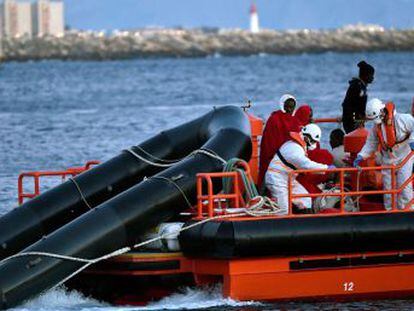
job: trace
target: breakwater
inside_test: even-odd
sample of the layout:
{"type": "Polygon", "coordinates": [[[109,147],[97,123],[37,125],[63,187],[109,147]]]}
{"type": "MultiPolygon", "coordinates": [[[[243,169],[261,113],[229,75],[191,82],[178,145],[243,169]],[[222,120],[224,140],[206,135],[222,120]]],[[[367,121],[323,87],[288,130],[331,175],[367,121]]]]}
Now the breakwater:
{"type": "Polygon", "coordinates": [[[414,51],[414,29],[401,30],[387,29],[377,26],[349,26],[334,30],[291,30],[285,31],[265,30],[257,34],[252,34],[244,30],[212,30],[152,29],[118,32],[109,35],[97,32],[89,32],[71,31],[61,38],[52,37],[3,39],[3,60],[15,60],[19,61],[49,59],[96,60],[137,58],[144,57],[203,57],[216,54],[225,55],[250,55],[262,53],[273,54],[317,53],[329,51],[340,52],[380,51],[414,51]]]}

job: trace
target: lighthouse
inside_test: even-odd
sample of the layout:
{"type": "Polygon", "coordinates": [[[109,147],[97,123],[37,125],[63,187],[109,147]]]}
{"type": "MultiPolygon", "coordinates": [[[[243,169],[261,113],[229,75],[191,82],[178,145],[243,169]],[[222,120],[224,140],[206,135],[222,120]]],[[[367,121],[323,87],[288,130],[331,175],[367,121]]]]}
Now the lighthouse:
{"type": "Polygon", "coordinates": [[[259,21],[258,17],[257,8],[254,2],[251,4],[250,11],[250,32],[253,33],[258,33],[260,30],[259,25],[259,21]]]}

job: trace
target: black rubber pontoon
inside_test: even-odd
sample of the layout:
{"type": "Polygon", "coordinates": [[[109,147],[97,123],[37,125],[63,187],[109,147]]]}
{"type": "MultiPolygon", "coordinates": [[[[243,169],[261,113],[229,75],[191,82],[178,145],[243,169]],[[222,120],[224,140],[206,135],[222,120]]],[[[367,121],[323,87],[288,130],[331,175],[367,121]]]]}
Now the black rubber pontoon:
{"type": "MultiPolygon", "coordinates": [[[[220,171],[224,168],[222,162],[205,154],[198,153],[188,158],[129,189],[97,207],[24,250],[24,252],[36,251],[53,253],[84,258],[95,258],[126,246],[134,244],[143,233],[152,227],[169,219],[189,206],[181,191],[183,191],[193,205],[196,200],[196,173],[220,171]]],[[[188,152],[189,147],[181,144],[183,141],[179,134],[192,138],[188,143],[193,149],[204,148],[215,153],[225,160],[238,157],[249,160],[251,153],[250,125],[247,116],[240,108],[227,106],[214,110],[203,117],[184,126],[177,128],[176,133],[178,140],[167,143],[175,145],[180,154],[188,152]]],[[[51,288],[82,267],[83,263],[40,256],[29,256],[9,260],[0,266],[0,307],[7,308],[15,306],[47,289],[51,288]]],[[[166,140],[158,142],[161,144],[166,140]]]]}
{"type": "MultiPolygon", "coordinates": [[[[16,253],[83,214],[89,211],[89,207],[84,202],[74,182],[68,181],[27,202],[0,218],[0,260],[16,253]]],[[[146,176],[151,176],[164,169],[159,167],[153,166],[139,160],[129,152],[125,151],[116,157],[75,177],[74,181],[78,184],[86,200],[90,206],[94,207],[137,184],[146,176]]],[[[143,153],[142,149],[159,159],[178,159],[187,155],[192,151],[198,148],[207,140],[206,133],[200,133],[200,128],[211,117],[210,114],[170,130],[161,133],[139,145],[131,148],[133,152],[147,159],[147,154],[143,153]]]]}
{"type": "Polygon", "coordinates": [[[243,221],[211,221],[182,232],[179,236],[181,249],[186,256],[205,258],[218,258],[222,259],[247,258],[253,256],[276,256],[326,254],[337,254],[355,252],[406,250],[414,249],[414,241],[409,238],[414,232],[414,213],[383,213],[360,215],[353,215],[352,213],[345,216],[304,217],[263,219],[243,221]]]}

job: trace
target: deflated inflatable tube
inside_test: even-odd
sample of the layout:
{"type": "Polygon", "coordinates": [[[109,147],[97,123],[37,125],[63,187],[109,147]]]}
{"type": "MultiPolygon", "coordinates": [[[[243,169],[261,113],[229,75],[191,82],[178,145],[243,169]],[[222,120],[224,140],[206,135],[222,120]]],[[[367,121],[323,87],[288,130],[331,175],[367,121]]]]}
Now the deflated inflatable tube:
{"type": "MultiPolygon", "coordinates": [[[[200,172],[222,171],[223,167],[222,162],[204,154],[198,153],[144,181],[102,204],[24,250],[24,253],[33,251],[54,253],[85,258],[93,258],[101,256],[123,247],[134,244],[145,231],[158,224],[166,221],[184,209],[188,208],[187,202],[181,192],[182,190],[193,205],[196,201],[196,174],[200,172]]],[[[40,256],[30,256],[26,257],[15,258],[5,262],[0,266],[0,307],[5,308],[15,306],[47,289],[51,288],[82,267],[83,263],[40,256]]],[[[193,149],[204,148],[212,151],[226,160],[235,157],[239,157],[249,161],[251,154],[250,124],[247,117],[241,109],[231,106],[216,109],[205,116],[201,125],[190,130],[186,128],[201,144],[193,149]]]]}
{"type": "MultiPolygon", "coordinates": [[[[67,181],[14,209],[0,219],[0,260],[16,253],[88,211],[88,207],[82,198],[74,182],[67,181]]],[[[151,176],[162,170],[162,168],[150,165],[138,159],[129,152],[125,151],[116,157],[74,178],[89,205],[94,207],[137,184],[146,176],[151,176]]],[[[206,141],[207,129],[203,128],[205,132],[201,132],[201,127],[212,115],[208,114],[189,123],[161,133],[132,149],[138,155],[148,158],[141,150],[141,148],[158,158],[165,159],[178,159],[187,155],[206,141]]]]}
{"type": "Polygon", "coordinates": [[[246,221],[224,221],[220,222],[212,221],[183,232],[179,236],[179,240],[182,251],[187,256],[217,258],[223,259],[244,258],[253,256],[276,256],[322,254],[332,254],[354,252],[379,251],[413,249],[414,241],[409,238],[414,233],[414,213],[395,213],[393,214],[358,215],[323,217],[302,217],[279,219],[269,219],[246,221]]]}

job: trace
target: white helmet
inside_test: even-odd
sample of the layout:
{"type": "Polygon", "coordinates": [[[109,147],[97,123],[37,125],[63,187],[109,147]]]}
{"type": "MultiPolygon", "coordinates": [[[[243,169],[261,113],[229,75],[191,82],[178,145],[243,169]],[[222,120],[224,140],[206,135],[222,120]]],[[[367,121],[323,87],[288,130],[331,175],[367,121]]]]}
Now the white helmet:
{"type": "Polygon", "coordinates": [[[321,142],[320,141],[322,133],[320,127],[317,125],[312,123],[303,127],[301,131],[303,135],[309,135],[312,139],[315,142],[308,145],[308,149],[310,150],[314,150],[316,148],[317,144],[317,142],[321,142]]]}
{"type": "Polygon", "coordinates": [[[305,135],[305,134],[310,136],[314,141],[319,142],[320,142],[321,137],[322,133],[320,127],[317,125],[313,123],[312,123],[303,127],[301,132],[305,135]]]}
{"type": "Polygon", "coordinates": [[[280,99],[279,101],[280,109],[284,112],[286,112],[284,108],[284,105],[287,100],[291,99],[295,101],[296,103],[296,98],[292,95],[288,94],[284,94],[280,99]]]}
{"type": "Polygon", "coordinates": [[[382,111],[385,107],[385,106],[382,101],[377,98],[372,98],[374,99],[369,100],[366,106],[366,118],[369,120],[374,121],[374,123],[379,124],[382,122],[381,117],[382,111]]]}

